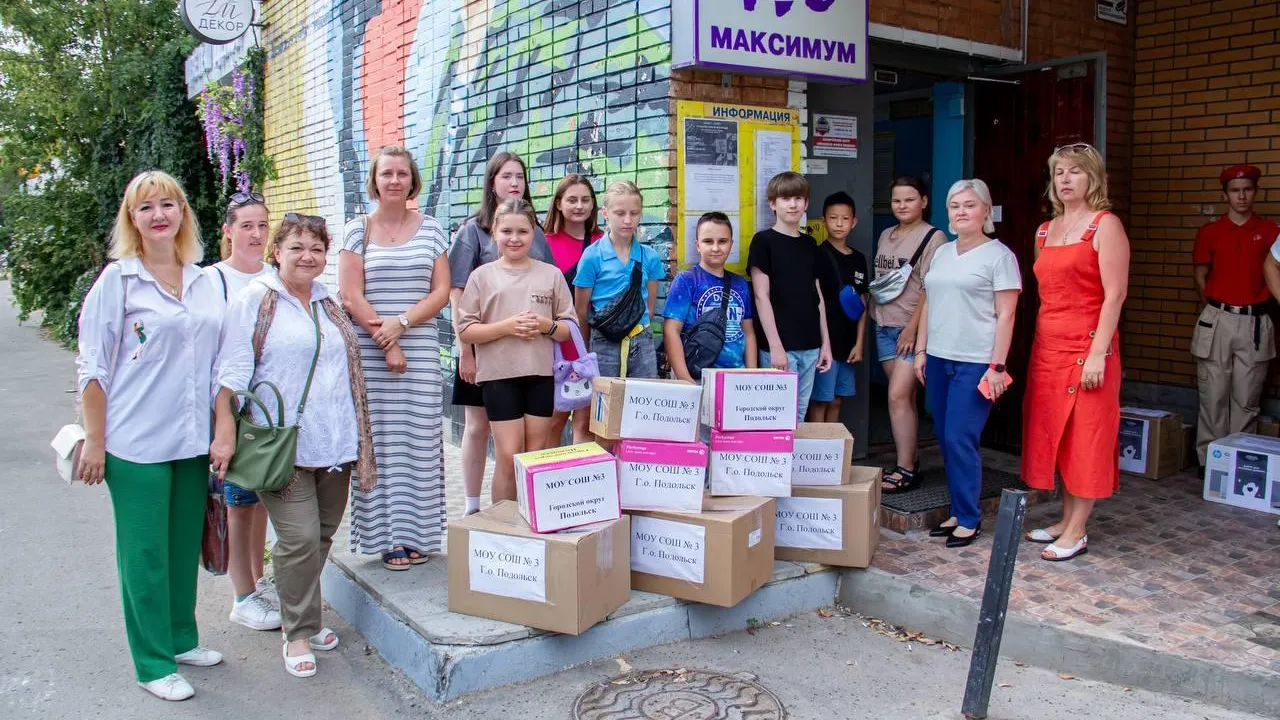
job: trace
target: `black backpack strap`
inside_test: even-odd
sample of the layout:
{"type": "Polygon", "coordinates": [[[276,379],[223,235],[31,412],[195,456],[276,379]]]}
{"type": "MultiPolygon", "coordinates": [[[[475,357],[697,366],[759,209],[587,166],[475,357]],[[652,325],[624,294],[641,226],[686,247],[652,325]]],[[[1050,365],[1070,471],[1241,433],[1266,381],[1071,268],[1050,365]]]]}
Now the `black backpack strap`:
{"type": "Polygon", "coordinates": [[[640,289],[643,279],[643,270],[642,263],[638,260],[634,260],[633,263],[630,284],[632,288],[640,289]]]}
{"type": "Polygon", "coordinates": [[[934,227],[925,237],[918,246],[911,258],[910,263],[913,269],[916,267],[925,249],[931,241],[935,234],[941,231],[934,227]]]}
{"type": "Polygon", "coordinates": [[[220,276],[223,288],[224,303],[229,302],[229,295],[227,279],[223,271],[214,264],[213,268],[218,274],[220,276]]]}
{"type": "Polygon", "coordinates": [[[727,316],[727,310],[731,289],[731,281],[733,274],[729,271],[725,269],[722,284],[722,291],[721,312],[727,316]]]}

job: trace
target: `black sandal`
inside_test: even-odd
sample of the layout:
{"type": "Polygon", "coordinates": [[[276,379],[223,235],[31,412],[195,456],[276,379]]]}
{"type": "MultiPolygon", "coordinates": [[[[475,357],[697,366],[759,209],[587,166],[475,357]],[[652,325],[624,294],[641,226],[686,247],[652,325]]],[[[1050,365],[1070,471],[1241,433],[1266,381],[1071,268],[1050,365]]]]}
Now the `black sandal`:
{"type": "Polygon", "coordinates": [[[897,494],[913,490],[917,483],[915,471],[910,471],[898,465],[892,472],[882,478],[882,494],[897,494]],[[891,487],[885,487],[886,484],[891,487]]]}

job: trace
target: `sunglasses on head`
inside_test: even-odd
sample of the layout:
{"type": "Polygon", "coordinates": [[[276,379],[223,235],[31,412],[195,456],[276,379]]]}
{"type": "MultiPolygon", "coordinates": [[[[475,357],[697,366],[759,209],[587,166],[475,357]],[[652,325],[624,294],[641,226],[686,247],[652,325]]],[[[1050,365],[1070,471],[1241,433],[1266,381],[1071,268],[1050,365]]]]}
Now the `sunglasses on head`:
{"type": "Polygon", "coordinates": [[[261,204],[265,205],[265,198],[260,194],[253,192],[245,193],[237,192],[230,197],[229,205],[232,207],[238,207],[252,203],[261,204]]]}
{"type": "Polygon", "coordinates": [[[290,221],[317,224],[321,226],[327,226],[326,219],[320,216],[305,214],[294,212],[289,212],[284,215],[284,221],[290,221]]]}
{"type": "Polygon", "coordinates": [[[1082,142],[1081,142],[1059,146],[1054,149],[1053,154],[1056,155],[1065,150],[1082,150],[1098,152],[1091,144],[1082,142]]]}

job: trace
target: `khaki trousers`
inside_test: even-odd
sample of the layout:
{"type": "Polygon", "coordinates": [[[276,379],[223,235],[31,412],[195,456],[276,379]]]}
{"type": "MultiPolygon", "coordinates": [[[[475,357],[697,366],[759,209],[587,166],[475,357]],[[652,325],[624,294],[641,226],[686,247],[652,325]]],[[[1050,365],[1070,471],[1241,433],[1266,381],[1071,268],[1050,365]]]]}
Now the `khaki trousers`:
{"type": "Polygon", "coordinates": [[[349,465],[339,469],[317,469],[297,467],[288,485],[282,491],[260,493],[278,537],[273,549],[272,560],[277,590],[280,599],[283,629],[287,640],[309,638],[322,630],[322,603],[320,577],[329,553],[332,537],[341,522],[348,501],[351,469],[349,465]]]}
{"type": "Polygon", "coordinates": [[[1254,316],[1235,315],[1207,305],[1199,317],[1192,340],[1191,351],[1197,362],[1199,408],[1196,449],[1200,464],[1204,465],[1208,446],[1212,442],[1233,433],[1254,431],[1260,408],[1260,399],[1270,360],[1276,355],[1273,323],[1268,315],[1254,316]]]}

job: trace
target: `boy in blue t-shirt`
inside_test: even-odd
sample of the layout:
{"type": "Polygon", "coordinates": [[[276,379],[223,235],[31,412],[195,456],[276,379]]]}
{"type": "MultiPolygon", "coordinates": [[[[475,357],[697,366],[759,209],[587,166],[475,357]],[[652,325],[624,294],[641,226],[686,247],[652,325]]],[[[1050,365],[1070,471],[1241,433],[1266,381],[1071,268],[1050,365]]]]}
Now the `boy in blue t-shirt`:
{"type": "Polygon", "coordinates": [[[701,315],[721,307],[725,276],[729,278],[729,301],[726,309],[725,342],[717,358],[709,367],[718,368],[757,367],[757,350],[753,322],[754,314],[749,287],[745,279],[724,269],[733,245],[732,227],[728,217],[722,212],[708,212],[701,217],[696,227],[696,245],[700,258],[699,264],[679,274],[670,285],[664,309],[663,342],[675,379],[697,380],[687,364],[681,333],[685,327],[693,324],[701,315]]]}

